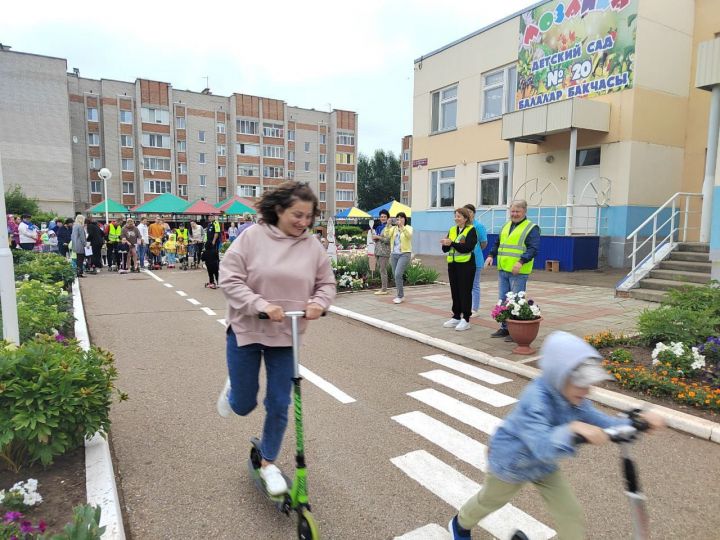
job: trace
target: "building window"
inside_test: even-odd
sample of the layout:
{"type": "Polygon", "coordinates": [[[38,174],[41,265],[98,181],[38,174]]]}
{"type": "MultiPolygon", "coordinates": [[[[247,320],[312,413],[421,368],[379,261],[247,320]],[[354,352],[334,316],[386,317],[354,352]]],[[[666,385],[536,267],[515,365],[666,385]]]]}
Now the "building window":
{"type": "Polygon", "coordinates": [[[339,131],[336,137],[336,144],[341,145],[354,146],[354,133],[351,132],[339,131]]]}
{"type": "Polygon", "coordinates": [[[293,170],[288,170],[286,176],[289,179],[294,179],[295,175],[295,171],[293,170]]]}
{"type": "Polygon", "coordinates": [[[226,145],[218,145],[216,148],[217,155],[220,156],[225,156],[227,151],[226,149],[226,145]]]}
{"type": "Polygon", "coordinates": [[[403,150],[402,159],[404,161],[409,161],[410,159],[410,154],[409,150],[405,150],[404,152],[403,150]]]}
{"type": "Polygon", "coordinates": [[[284,158],[284,146],[276,146],[264,145],[263,148],[263,156],[271,158],[284,158]]]}
{"type": "Polygon", "coordinates": [[[134,166],[134,160],[132,159],[123,158],[121,161],[121,167],[122,171],[125,171],[134,172],[135,167],[134,166]]]}
{"type": "Polygon", "coordinates": [[[273,166],[264,166],[263,171],[263,176],[267,178],[281,178],[284,176],[283,171],[283,167],[273,166]]]}
{"type": "Polygon", "coordinates": [[[177,151],[180,152],[185,152],[186,150],[186,141],[184,140],[181,140],[177,141],[177,151]]]}
{"type": "Polygon", "coordinates": [[[134,182],[124,182],[122,183],[123,195],[134,195],[135,191],[135,187],[134,182]]]}
{"type": "Polygon", "coordinates": [[[148,133],[142,133],[142,143],[144,147],[166,148],[170,148],[170,138],[168,135],[164,135],[148,133]]]}
{"type": "Polygon", "coordinates": [[[326,134],[320,134],[319,137],[319,144],[326,144],[326,134]]]}
{"type": "Polygon", "coordinates": [[[280,138],[284,137],[284,127],[282,124],[268,123],[263,123],[263,136],[267,137],[271,137],[280,138]]]}
{"type": "Polygon", "coordinates": [[[431,171],[430,202],[430,207],[436,208],[449,207],[454,207],[454,194],[455,172],[454,168],[438,170],[431,171]]]}
{"type": "Polygon", "coordinates": [[[500,117],[503,114],[515,110],[515,94],[517,86],[517,67],[513,65],[483,76],[483,107],[482,120],[489,120],[500,117]]]}
{"type": "Polygon", "coordinates": [[[336,153],[336,163],[339,164],[347,164],[349,165],[354,164],[354,154],[350,153],[345,153],[340,152],[336,153]]]}
{"type": "Polygon", "coordinates": [[[187,197],[187,184],[178,184],[178,196],[185,197],[187,197]]]}
{"type": "Polygon", "coordinates": [[[201,164],[205,164],[206,162],[206,154],[204,153],[199,153],[198,162],[201,164]]]}
{"type": "Polygon", "coordinates": [[[305,142],[304,145],[304,151],[307,153],[311,152],[310,151],[310,142],[305,142]]]}
{"type": "Polygon", "coordinates": [[[145,193],[158,194],[167,193],[171,192],[171,182],[164,180],[147,180],[147,178],[144,182],[144,187],[145,193]]]}
{"type": "Polygon", "coordinates": [[[242,176],[259,177],[259,165],[243,164],[239,164],[237,167],[237,176],[242,176]]]}
{"type": "Polygon", "coordinates": [[[169,124],[169,113],[167,110],[163,110],[154,108],[143,107],[141,110],[141,118],[143,122],[150,123],[165,124],[169,124]]]}
{"type": "Polygon", "coordinates": [[[226,177],[227,173],[226,172],[226,166],[218,166],[217,169],[217,176],[220,177],[226,177]]]}
{"type": "Polygon", "coordinates": [[[206,187],[207,185],[207,175],[199,175],[199,183],[200,187],[206,187]]]}
{"type": "Polygon", "coordinates": [[[236,143],[236,153],[239,155],[260,156],[260,146],[258,145],[249,144],[241,143],[236,143]]]}
{"type": "Polygon", "coordinates": [[[259,122],[250,120],[242,120],[238,119],[236,122],[236,132],[243,134],[258,135],[258,130],[259,122]]]}
{"type": "Polygon", "coordinates": [[[353,201],[354,199],[354,191],[350,190],[336,190],[336,201],[353,201]]]}
{"type": "Polygon", "coordinates": [[[576,167],[596,166],[600,165],[601,150],[598,146],[597,148],[593,148],[580,150],[577,150],[576,155],[576,167]]]}
{"type": "Polygon", "coordinates": [[[143,166],[144,170],[157,171],[170,171],[170,159],[165,158],[145,157],[143,159],[143,166]]]}
{"type": "Polygon", "coordinates": [[[409,205],[409,201],[408,197],[401,197],[401,204],[409,205]]]}
{"type": "Polygon", "coordinates": [[[186,127],[186,118],[184,117],[176,117],[175,121],[175,125],[176,129],[185,129],[186,127]]]}
{"type": "Polygon", "coordinates": [[[99,170],[101,167],[101,159],[98,157],[91,157],[89,160],[89,168],[95,170],[99,170]]]}
{"type": "Polygon", "coordinates": [[[101,181],[97,180],[98,181],[92,180],[94,181],[90,181],[90,192],[94,194],[98,194],[101,193],[102,183],[101,181]]]}
{"type": "Polygon", "coordinates": [[[326,182],[326,173],[322,172],[318,175],[319,182],[324,183],[326,182]]]}
{"type": "Polygon", "coordinates": [[[119,113],[120,124],[132,124],[133,122],[133,115],[132,111],[128,110],[120,110],[119,113]]]}
{"type": "Polygon", "coordinates": [[[88,136],[88,145],[91,146],[99,146],[100,142],[99,134],[95,133],[89,133],[88,136]]]}
{"type": "Polygon", "coordinates": [[[403,167],[402,170],[402,176],[407,177],[408,175],[409,169],[407,167],[403,167]]]}
{"type": "Polygon", "coordinates": [[[204,130],[199,130],[198,133],[198,141],[201,142],[205,142],[206,139],[204,130]]]}
{"type": "Polygon", "coordinates": [[[220,134],[222,134],[226,133],[226,128],[225,123],[221,122],[217,122],[216,125],[216,132],[220,134]]]}
{"type": "Polygon", "coordinates": [[[310,170],[310,162],[306,162],[308,161],[304,162],[304,170],[305,172],[309,172],[310,170]]]}
{"type": "Polygon", "coordinates": [[[508,164],[506,160],[502,162],[480,164],[479,177],[479,184],[480,188],[479,201],[479,206],[487,206],[506,205],[508,198],[508,164]]]}
{"type": "Polygon", "coordinates": [[[295,151],[293,150],[289,150],[288,153],[288,161],[290,162],[294,162],[295,160],[295,151]]]}
{"type": "Polygon", "coordinates": [[[341,171],[337,171],[336,174],[336,182],[350,182],[350,183],[354,182],[354,174],[353,172],[341,171]]]}
{"type": "Polygon", "coordinates": [[[457,114],[457,95],[458,85],[453,86],[437,91],[432,94],[432,102],[431,131],[434,133],[454,129],[456,128],[457,114]]]}
{"type": "Polygon", "coordinates": [[[219,200],[223,200],[227,198],[227,188],[223,186],[222,187],[218,187],[218,198],[219,200]]]}
{"type": "Polygon", "coordinates": [[[326,164],[327,162],[327,154],[320,154],[319,157],[319,163],[322,164],[326,164]]]}
{"type": "Polygon", "coordinates": [[[98,121],[98,112],[97,108],[88,108],[87,111],[87,120],[90,121],[98,121]]]}
{"type": "Polygon", "coordinates": [[[243,197],[252,197],[254,198],[260,196],[260,186],[252,185],[237,185],[237,192],[238,196],[243,197]]]}
{"type": "Polygon", "coordinates": [[[401,191],[408,191],[408,182],[402,182],[401,189],[401,191]]]}
{"type": "Polygon", "coordinates": [[[295,141],[295,130],[288,130],[288,140],[291,141],[295,141]]]}
{"type": "Polygon", "coordinates": [[[132,148],[133,146],[133,137],[130,135],[122,135],[120,136],[121,146],[124,147],[128,147],[132,148]]]}
{"type": "Polygon", "coordinates": [[[178,174],[187,174],[188,169],[187,167],[187,163],[182,162],[177,164],[177,170],[178,174]]]}
{"type": "Polygon", "coordinates": [[[319,194],[319,201],[322,202],[326,202],[326,192],[324,191],[320,191],[319,194]]]}

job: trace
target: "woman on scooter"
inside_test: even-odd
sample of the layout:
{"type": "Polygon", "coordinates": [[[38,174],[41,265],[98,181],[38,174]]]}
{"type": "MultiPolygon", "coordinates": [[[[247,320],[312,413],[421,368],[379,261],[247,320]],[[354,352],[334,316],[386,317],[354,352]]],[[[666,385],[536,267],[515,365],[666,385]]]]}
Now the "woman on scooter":
{"type": "MultiPolygon", "coordinates": [[[[260,474],[269,495],[278,495],[288,490],[287,483],[274,462],[278,456],[287,425],[293,374],[292,336],[290,322],[284,315],[284,311],[305,310],[307,320],[318,319],[330,306],[335,296],[336,286],[329,259],[321,245],[308,231],[319,212],[318,199],[307,184],[290,181],[264,193],[258,205],[262,221],[248,229],[235,240],[225,254],[220,266],[220,287],[227,299],[227,345],[226,352],[229,378],[218,399],[217,408],[220,415],[227,418],[232,412],[242,416],[248,415],[257,405],[258,381],[261,358],[265,361],[267,385],[264,403],[266,413],[260,448],[262,463],[260,474]],[[259,313],[266,313],[270,320],[259,320],[259,313]]],[[[305,330],[308,321],[300,321],[300,333],[305,330]]]]}

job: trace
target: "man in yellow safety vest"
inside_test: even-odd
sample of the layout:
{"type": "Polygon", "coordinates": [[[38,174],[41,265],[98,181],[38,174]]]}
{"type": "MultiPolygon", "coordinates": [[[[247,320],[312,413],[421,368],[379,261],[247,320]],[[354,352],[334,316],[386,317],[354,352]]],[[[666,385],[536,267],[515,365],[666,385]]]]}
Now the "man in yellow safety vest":
{"type": "Polygon", "coordinates": [[[112,217],[107,229],[107,246],[108,268],[110,271],[119,269],[118,252],[118,248],[122,231],[121,225],[117,223],[116,219],[112,217]]]}
{"type": "MultiPolygon", "coordinates": [[[[533,263],[540,246],[540,228],[534,223],[527,219],[527,202],[523,200],[514,200],[510,207],[510,220],[504,225],[498,238],[485,262],[485,267],[490,267],[497,257],[499,294],[499,300],[504,301],[507,293],[511,291],[515,293],[526,290],[527,282],[533,268],[533,263]]],[[[509,335],[506,324],[502,323],[501,328],[491,334],[491,337],[504,337],[506,341],[512,341],[509,335]]]]}

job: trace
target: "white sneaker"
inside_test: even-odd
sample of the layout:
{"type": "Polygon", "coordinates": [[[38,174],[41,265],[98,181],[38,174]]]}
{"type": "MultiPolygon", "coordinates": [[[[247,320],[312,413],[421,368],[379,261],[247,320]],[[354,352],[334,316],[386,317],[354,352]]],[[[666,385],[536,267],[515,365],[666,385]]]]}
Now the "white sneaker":
{"type": "Polygon", "coordinates": [[[275,496],[286,492],[288,489],[287,483],[279,468],[273,464],[268,465],[260,468],[260,476],[265,484],[265,488],[269,495],[275,496]]]}
{"type": "Polygon", "coordinates": [[[233,412],[233,411],[229,403],[230,379],[228,378],[218,398],[216,406],[218,414],[222,417],[226,418],[230,416],[233,412]]]}
{"type": "Polygon", "coordinates": [[[467,330],[471,328],[471,324],[465,320],[463,318],[455,327],[456,332],[457,331],[462,331],[467,330]]]}
{"type": "Polygon", "coordinates": [[[472,317],[470,318],[476,318],[480,316],[480,312],[479,309],[472,311],[470,316],[472,317]]]}
{"type": "Polygon", "coordinates": [[[402,303],[403,302],[403,298],[397,297],[393,299],[393,303],[398,304],[402,303]]]}
{"type": "Polygon", "coordinates": [[[459,321],[461,320],[452,318],[441,325],[445,328],[455,328],[461,322],[459,321]]]}

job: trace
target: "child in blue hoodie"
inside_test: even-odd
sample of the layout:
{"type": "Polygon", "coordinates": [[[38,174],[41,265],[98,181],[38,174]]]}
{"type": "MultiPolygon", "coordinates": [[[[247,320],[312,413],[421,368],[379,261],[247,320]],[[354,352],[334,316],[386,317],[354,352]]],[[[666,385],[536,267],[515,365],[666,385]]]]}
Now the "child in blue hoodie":
{"type": "MultiPolygon", "coordinates": [[[[581,435],[591,444],[601,444],[610,441],[603,428],[631,423],[629,419],[607,415],[595,409],[586,397],[590,386],[608,378],[607,372],[600,365],[601,355],[583,340],[567,332],[556,332],[547,337],[542,347],[540,365],[543,374],[524,389],[515,408],[499,427],[490,440],[488,455],[488,472],[482,489],[462,506],[459,512],[450,522],[448,528],[454,540],[471,538],[470,529],[488,515],[504,506],[528,482],[533,483],[541,493],[555,522],[559,539],[576,540],[585,538],[582,510],[558,465],[559,459],[576,455],[575,435],[581,435]]],[[[655,429],[664,425],[663,419],[654,413],[646,412],[640,415],[655,429]]]]}

